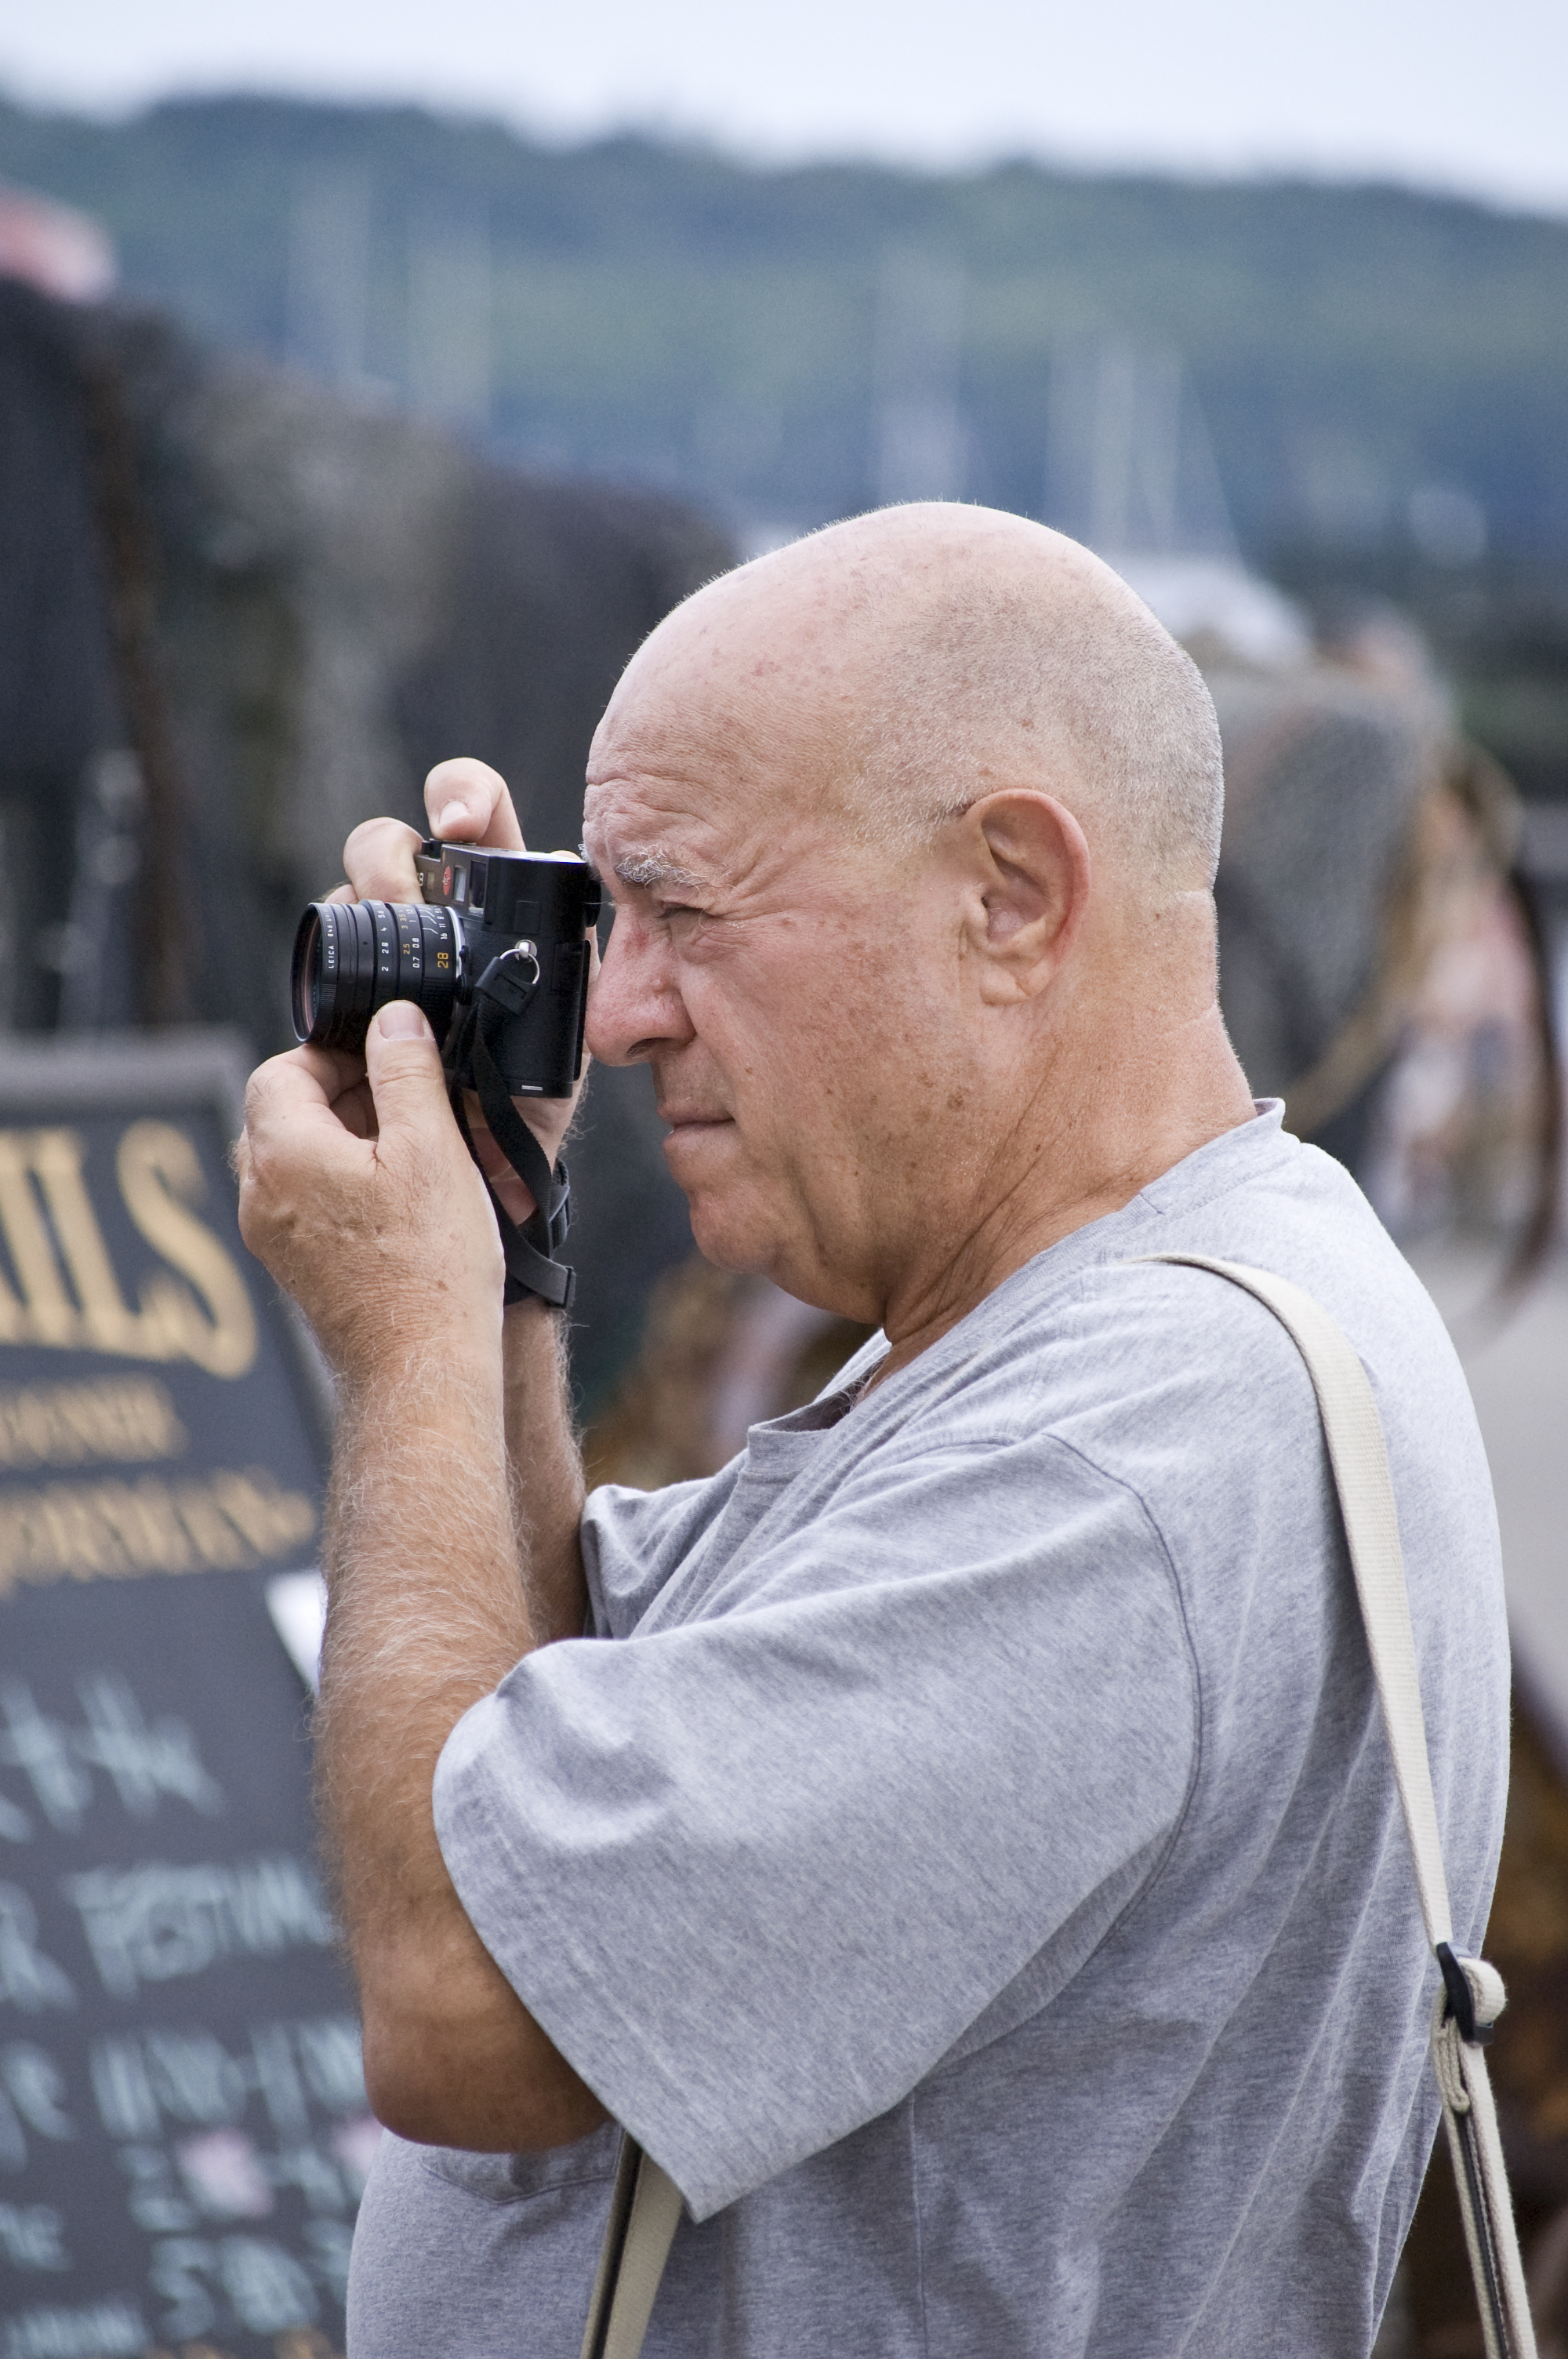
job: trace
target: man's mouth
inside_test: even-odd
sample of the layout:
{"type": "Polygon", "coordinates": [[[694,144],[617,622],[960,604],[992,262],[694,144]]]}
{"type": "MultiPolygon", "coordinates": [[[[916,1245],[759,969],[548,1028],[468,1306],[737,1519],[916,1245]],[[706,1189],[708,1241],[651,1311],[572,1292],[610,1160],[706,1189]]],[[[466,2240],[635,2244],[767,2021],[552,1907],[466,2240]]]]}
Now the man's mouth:
{"type": "Polygon", "coordinates": [[[673,1133],[694,1129],[717,1127],[730,1124],[733,1118],[721,1112],[697,1107],[661,1106],[658,1110],[660,1119],[667,1125],[673,1133]]]}

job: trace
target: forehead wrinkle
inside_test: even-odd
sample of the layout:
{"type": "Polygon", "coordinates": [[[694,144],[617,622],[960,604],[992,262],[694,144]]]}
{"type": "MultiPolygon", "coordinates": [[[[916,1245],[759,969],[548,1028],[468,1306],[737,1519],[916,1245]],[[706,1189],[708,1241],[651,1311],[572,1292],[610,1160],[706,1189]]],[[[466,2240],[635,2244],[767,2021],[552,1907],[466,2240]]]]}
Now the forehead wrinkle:
{"type": "Polygon", "coordinates": [[[590,782],[585,810],[585,834],[599,854],[600,870],[621,885],[657,896],[703,895],[733,883],[736,872],[735,810],[726,810],[723,788],[694,782],[680,765],[642,762],[633,766],[618,758],[613,772],[590,782]]]}

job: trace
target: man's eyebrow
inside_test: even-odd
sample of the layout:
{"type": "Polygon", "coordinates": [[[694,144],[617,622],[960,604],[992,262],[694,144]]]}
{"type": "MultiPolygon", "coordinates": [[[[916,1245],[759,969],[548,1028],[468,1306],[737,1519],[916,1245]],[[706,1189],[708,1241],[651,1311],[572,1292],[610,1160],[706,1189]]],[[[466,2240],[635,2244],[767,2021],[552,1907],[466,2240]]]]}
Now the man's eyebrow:
{"type": "Polygon", "coordinates": [[[692,873],[654,853],[627,857],[615,863],[612,872],[619,882],[660,895],[671,889],[689,891],[701,889],[703,880],[692,873]]]}

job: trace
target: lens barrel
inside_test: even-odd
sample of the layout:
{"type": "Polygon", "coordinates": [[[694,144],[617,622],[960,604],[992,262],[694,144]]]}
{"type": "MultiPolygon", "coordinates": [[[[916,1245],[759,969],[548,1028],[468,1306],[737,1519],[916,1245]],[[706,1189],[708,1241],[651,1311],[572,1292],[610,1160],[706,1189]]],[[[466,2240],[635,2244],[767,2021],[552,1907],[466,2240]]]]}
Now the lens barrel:
{"type": "Polygon", "coordinates": [[[291,977],[294,1027],[299,1041],[361,1052],[371,1016],[382,1006],[396,999],[412,1000],[423,1009],[438,1043],[444,1041],[456,1003],[462,963],[462,939],[457,918],[447,908],[373,900],[354,903],[312,902],[300,920],[294,945],[291,977]]]}

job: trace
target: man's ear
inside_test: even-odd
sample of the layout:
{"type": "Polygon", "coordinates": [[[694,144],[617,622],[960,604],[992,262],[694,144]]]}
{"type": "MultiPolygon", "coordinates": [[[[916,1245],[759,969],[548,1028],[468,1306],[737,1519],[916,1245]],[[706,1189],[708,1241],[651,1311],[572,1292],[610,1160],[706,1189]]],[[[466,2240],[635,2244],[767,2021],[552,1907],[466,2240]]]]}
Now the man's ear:
{"type": "Polygon", "coordinates": [[[1034,996],[1051,983],[1064,962],[1087,909],[1090,887],[1090,854],[1083,829],[1072,812],[1054,797],[1034,788],[1001,788],[973,804],[966,815],[979,887],[979,907],[972,911],[970,948],[980,961],[981,992],[987,1003],[1000,1005],[1034,996]]]}

